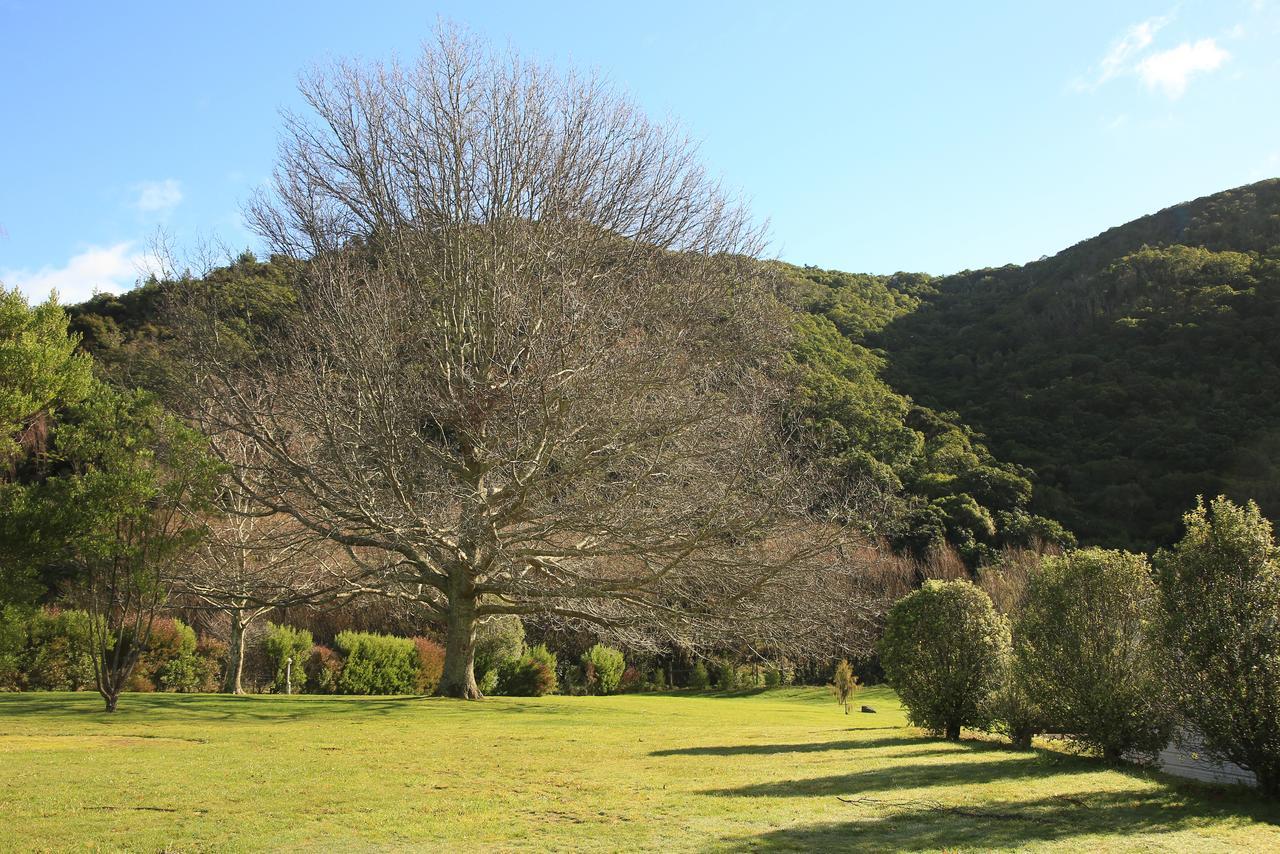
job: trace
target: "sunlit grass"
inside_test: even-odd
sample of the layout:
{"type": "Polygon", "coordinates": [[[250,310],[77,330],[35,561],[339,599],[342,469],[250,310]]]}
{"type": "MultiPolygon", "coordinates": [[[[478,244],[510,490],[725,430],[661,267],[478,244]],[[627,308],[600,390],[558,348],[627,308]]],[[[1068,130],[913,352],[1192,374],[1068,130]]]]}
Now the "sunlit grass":
{"type": "Polygon", "coordinates": [[[485,849],[880,850],[1000,849],[1237,851],[1280,848],[1280,812],[1243,791],[1174,784],[1164,777],[1046,750],[1022,754],[988,742],[945,743],[908,728],[891,692],[872,688],[857,697],[878,713],[846,715],[818,689],[787,689],[748,695],[641,695],[601,698],[492,699],[473,704],[433,699],[127,695],[114,717],[89,694],[0,695],[0,847],[6,850],[125,849],[148,851],[261,849],[352,850],[411,848],[485,849]]]}

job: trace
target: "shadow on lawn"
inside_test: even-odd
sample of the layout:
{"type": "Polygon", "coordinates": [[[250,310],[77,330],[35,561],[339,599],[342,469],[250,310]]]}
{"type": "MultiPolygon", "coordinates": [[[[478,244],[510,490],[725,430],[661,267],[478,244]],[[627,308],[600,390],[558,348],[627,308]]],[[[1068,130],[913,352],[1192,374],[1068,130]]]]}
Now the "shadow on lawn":
{"type": "Polygon", "coordinates": [[[716,796],[775,797],[851,796],[866,792],[922,788],[936,786],[970,785],[1096,772],[1106,767],[1084,759],[1059,758],[1039,753],[1011,754],[1008,759],[900,765],[814,778],[759,783],[734,788],[706,790],[702,793],[716,796]]]}
{"type": "Polygon", "coordinates": [[[1280,808],[1263,803],[1244,790],[1178,787],[1075,793],[1021,801],[991,801],[965,805],[883,798],[849,799],[850,820],[779,829],[754,837],[724,840],[732,848],[749,847],[753,850],[805,850],[912,851],[974,845],[983,849],[1020,848],[1033,843],[1054,842],[1085,835],[1118,836],[1170,833],[1233,819],[1243,819],[1275,825],[1280,821],[1280,808]]]}
{"type": "Polygon", "coordinates": [[[186,695],[163,693],[127,693],[121,696],[119,710],[114,714],[105,713],[99,696],[90,692],[0,695],[0,718],[9,717],[38,716],[43,718],[100,716],[104,720],[124,720],[136,713],[147,713],[151,721],[171,721],[175,716],[224,719],[291,720],[330,715],[388,714],[409,704],[431,699],[417,696],[338,699],[307,695],[284,697],[276,695],[186,695]]]}
{"type": "Polygon", "coordinates": [[[918,737],[887,737],[820,742],[785,744],[753,744],[676,748],[652,751],[651,756],[725,756],[823,752],[835,750],[852,750],[926,746],[928,751],[911,751],[910,755],[941,754],[953,754],[965,751],[965,747],[957,745],[945,746],[936,739],[922,736],[918,737]]]}

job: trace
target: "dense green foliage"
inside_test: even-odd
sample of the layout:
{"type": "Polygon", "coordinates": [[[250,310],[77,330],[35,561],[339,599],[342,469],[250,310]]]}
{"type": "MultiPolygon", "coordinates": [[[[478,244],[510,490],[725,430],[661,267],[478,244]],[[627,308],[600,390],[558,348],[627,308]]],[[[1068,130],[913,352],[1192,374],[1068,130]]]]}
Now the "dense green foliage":
{"type": "Polygon", "coordinates": [[[618,690],[625,668],[624,654],[620,650],[601,644],[596,644],[582,654],[582,660],[586,686],[593,694],[612,694],[618,690]]]}
{"type": "Polygon", "coordinates": [[[1280,553],[1272,536],[1272,525],[1252,502],[1242,507],[1220,496],[1207,506],[1201,501],[1185,518],[1186,535],[1171,549],[1158,553],[1155,560],[1165,607],[1164,640],[1171,652],[1169,675],[1181,713],[1203,738],[1208,752],[1255,771],[1261,788],[1273,797],[1280,796],[1280,601],[1280,553]]]}
{"type": "Polygon", "coordinates": [[[39,609],[11,605],[0,607],[0,691],[31,690],[77,691],[94,687],[92,652],[87,614],[83,611],[39,609]]]}
{"type": "Polygon", "coordinates": [[[371,633],[344,631],[335,636],[335,646],[346,659],[337,682],[338,693],[374,695],[411,694],[415,689],[418,672],[418,657],[415,645],[411,639],[371,633]]]}
{"type": "Polygon", "coordinates": [[[503,663],[499,668],[497,693],[509,696],[542,696],[553,692],[557,686],[557,657],[544,643],[531,648],[521,658],[503,663]]]}
{"type": "Polygon", "coordinates": [[[889,381],[929,405],[954,411],[986,435],[998,457],[1033,469],[1039,480],[1031,508],[1063,523],[1091,543],[1145,549],[1174,541],[1180,511],[1198,494],[1224,493],[1242,500],[1252,497],[1274,515],[1280,506],[1280,334],[1280,180],[1271,180],[1186,203],[1138,220],[1035,263],[962,273],[935,281],[913,312],[904,312],[866,342],[887,352],[889,381]]]}
{"type": "Polygon", "coordinates": [[[1044,559],[1040,570],[1032,574],[1026,597],[1013,625],[1014,677],[1054,732],[1065,733],[1078,742],[1094,748],[1113,761],[1132,751],[1152,755],[1169,743],[1170,725],[1164,666],[1154,630],[1158,608],[1155,586],[1145,557],[1117,551],[1086,549],[1044,559]]]}
{"type": "Polygon", "coordinates": [[[123,388],[142,387],[166,397],[184,391],[175,387],[177,366],[170,350],[178,324],[198,325],[205,334],[218,334],[220,342],[232,350],[238,342],[248,342],[274,333],[292,321],[297,299],[284,258],[261,261],[246,252],[229,265],[214,269],[201,278],[185,276],[171,280],[152,279],[118,295],[102,293],[69,310],[72,331],[81,337],[100,375],[123,388]]]}
{"type": "Polygon", "coordinates": [[[1030,470],[997,461],[975,434],[952,415],[920,407],[891,387],[882,376],[886,358],[858,340],[904,311],[919,305],[919,296],[929,292],[920,277],[884,277],[856,276],[811,268],[787,270],[793,302],[809,311],[796,316],[793,351],[797,388],[793,398],[793,414],[825,466],[847,484],[873,484],[890,497],[897,523],[893,527],[894,542],[921,557],[945,542],[957,547],[971,565],[992,557],[1000,547],[1045,542],[1070,546],[1073,537],[1056,523],[1027,513],[1033,490],[1030,470]],[[892,290],[899,287],[910,289],[906,294],[892,290]]]}
{"type": "Polygon", "coordinates": [[[494,693],[497,689],[500,670],[503,666],[518,661],[524,652],[525,631],[521,619],[512,615],[503,615],[481,624],[477,629],[474,656],[474,668],[477,682],[483,694],[494,693]]]}
{"type": "Polygon", "coordinates": [[[962,726],[985,727],[991,720],[995,700],[1006,678],[1010,642],[1008,622],[996,612],[988,595],[968,581],[943,582],[932,579],[894,605],[889,614],[879,651],[887,680],[898,693],[914,724],[957,740],[962,726]]]}
{"type": "Polygon", "coordinates": [[[301,692],[307,681],[306,665],[312,653],[313,643],[312,632],[286,625],[279,625],[268,623],[263,642],[274,676],[274,687],[277,693],[301,692]]]}

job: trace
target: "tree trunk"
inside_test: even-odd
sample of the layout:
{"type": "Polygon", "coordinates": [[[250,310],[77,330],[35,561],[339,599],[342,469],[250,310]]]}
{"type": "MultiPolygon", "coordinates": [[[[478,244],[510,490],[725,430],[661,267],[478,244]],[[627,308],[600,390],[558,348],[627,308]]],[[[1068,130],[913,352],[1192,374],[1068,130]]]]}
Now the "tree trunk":
{"type": "Polygon", "coordinates": [[[231,636],[223,688],[224,692],[239,695],[243,694],[242,679],[244,660],[244,638],[246,626],[241,617],[241,613],[238,609],[231,612],[231,636]]]}
{"type": "Polygon", "coordinates": [[[114,713],[117,708],[119,692],[103,690],[100,692],[104,699],[105,703],[105,712],[114,713]]]}
{"type": "Polygon", "coordinates": [[[474,700],[482,697],[475,679],[474,662],[476,626],[475,601],[474,596],[459,596],[450,597],[447,625],[446,651],[442,675],[436,690],[437,696],[474,700]]]}
{"type": "Polygon", "coordinates": [[[953,723],[949,722],[946,726],[945,735],[946,739],[954,741],[958,741],[960,738],[961,725],[957,722],[953,723]]]}

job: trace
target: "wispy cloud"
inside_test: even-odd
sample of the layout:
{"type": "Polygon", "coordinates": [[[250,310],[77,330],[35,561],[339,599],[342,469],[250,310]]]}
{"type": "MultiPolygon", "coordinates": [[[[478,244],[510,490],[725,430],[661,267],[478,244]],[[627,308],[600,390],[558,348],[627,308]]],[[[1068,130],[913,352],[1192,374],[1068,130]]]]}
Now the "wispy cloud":
{"type": "Polygon", "coordinates": [[[162,213],[173,209],[184,200],[180,182],[175,179],[170,178],[159,181],[147,181],[134,186],[138,194],[133,206],[139,211],[149,213],[162,213]]]}
{"type": "Polygon", "coordinates": [[[1076,81],[1073,87],[1080,91],[1092,91],[1114,78],[1130,70],[1135,59],[1153,43],[1156,35],[1172,18],[1172,14],[1147,19],[1132,26],[1119,38],[1114,41],[1107,52],[1086,77],[1076,81]]]}
{"type": "MultiPolygon", "coordinates": [[[[1137,76],[1150,90],[1162,92],[1171,99],[1182,97],[1192,76],[1216,70],[1232,57],[1213,37],[1185,42],[1167,50],[1152,51],[1157,35],[1173,18],[1173,12],[1166,15],[1150,18],[1132,26],[1114,41],[1103,57],[1085,76],[1073,81],[1072,88],[1079,92],[1092,92],[1115,78],[1127,75],[1137,76]]],[[[1238,25],[1227,34],[1230,39],[1244,37],[1244,27],[1238,25]]]]}
{"type": "Polygon", "coordinates": [[[1190,78],[1194,75],[1219,69],[1230,57],[1230,53],[1219,46],[1214,38],[1206,38],[1193,42],[1185,42],[1171,49],[1149,55],[1136,66],[1136,72],[1148,88],[1161,90],[1170,99],[1180,98],[1185,92],[1190,78]]]}
{"type": "Polygon", "coordinates": [[[56,291],[60,302],[67,304],[82,302],[98,291],[119,293],[131,287],[148,269],[147,255],[133,251],[135,243],[127,241],[104,247],[92,246],[73,256],[61,267],[46,266],[36,270],[21,269],[0,271],[0,280],[6,287],[19,289],[33,302],[47,299],[51,291],[56,291]]]}

